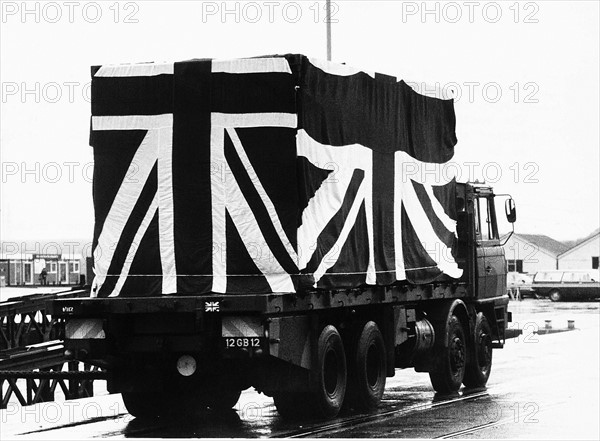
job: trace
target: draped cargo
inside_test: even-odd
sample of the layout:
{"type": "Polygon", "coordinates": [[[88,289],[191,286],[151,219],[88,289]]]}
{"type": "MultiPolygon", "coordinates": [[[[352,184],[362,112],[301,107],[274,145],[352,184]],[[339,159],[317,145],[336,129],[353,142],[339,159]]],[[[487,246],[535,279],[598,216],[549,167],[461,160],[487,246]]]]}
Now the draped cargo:
{"type": "Polygon", "coordinates": [[[365,285],[422,284],[463,275],[455,260],[456,227],[455,184],[451,160],[456,142],[453,102],[417,94],[403,81],[297,55],[286,55],[224,61],[196,60],[174,63],[101,66],[92,68],[92,111],[90,143],[94,149],[94,294],[100,297],[114,296],[197,295],[210,292],[227,294],[294,292],[317,288],[344,289],[365,285]]]}

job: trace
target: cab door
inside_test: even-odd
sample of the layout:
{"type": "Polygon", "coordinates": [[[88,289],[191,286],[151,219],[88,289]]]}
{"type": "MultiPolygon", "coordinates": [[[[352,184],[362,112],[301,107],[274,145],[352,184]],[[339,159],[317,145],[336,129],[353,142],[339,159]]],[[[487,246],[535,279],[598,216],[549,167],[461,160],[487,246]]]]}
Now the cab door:
{"type": "Polygon", "coordinates": [[[477,250],[478,298],[485,298],[494,297],[506,294],[506,274],[504,250],[501,246],[497,226],[493,195],[491,192],[481,192],[475,200],[475,231],[477,250]]]}

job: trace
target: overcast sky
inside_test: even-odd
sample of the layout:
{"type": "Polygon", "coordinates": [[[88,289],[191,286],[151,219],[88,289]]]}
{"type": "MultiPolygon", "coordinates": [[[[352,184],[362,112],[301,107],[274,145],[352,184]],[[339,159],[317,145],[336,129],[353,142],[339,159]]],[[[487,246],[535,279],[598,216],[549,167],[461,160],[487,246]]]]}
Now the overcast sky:
{"type": "MultiPolygon", "coordinates": [[[[336,1],[333,5],[333,60],[417,82],[416,89],[432,83],[456,91],[457,143],[454,160],[460,169],[461,180],[486,179],[500,193],[511,193],[518,204],[518,233],[546,234],[562,241],[586,236],[599,227],[599,5],[598,1],[474,2],[428,2],[360,1],[336,1]]],[[[1,236],[2,240],[92,238],[93,212],[91,196],[92,150],[88,145],[90,108],[89,97],[90,65],[151,61],[176,61],[194,58],[234,58],[267,54],[300,53],[319,58],[326,58],[324,1],[288,2],[215,2],[21,2],[3,1],[1,28],[1,236]]]]}

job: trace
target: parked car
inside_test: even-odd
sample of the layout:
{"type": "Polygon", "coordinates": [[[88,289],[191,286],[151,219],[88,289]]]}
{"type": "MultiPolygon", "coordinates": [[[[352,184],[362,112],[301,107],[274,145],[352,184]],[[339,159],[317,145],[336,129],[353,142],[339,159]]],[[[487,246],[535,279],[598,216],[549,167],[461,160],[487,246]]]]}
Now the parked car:
{"type": "Polygon", "coordinates": [[[534,297],[534,293],[532,292],[531,287],[533,279],[533,276],[528,274],[516,272],[507,272],[507,289],[509,294],[512,298],[516,298],[517,290],[520,298],[529,297],[534,297]]]}
{"type": "Polygon", "coordinates": [[[570,299],[589,299],[600,298],[600,273],[596,270],[554,270],[550,271],[540,271],[535,274],[531,288],[536,296],[548,297],[555,302],[570,299]]]}

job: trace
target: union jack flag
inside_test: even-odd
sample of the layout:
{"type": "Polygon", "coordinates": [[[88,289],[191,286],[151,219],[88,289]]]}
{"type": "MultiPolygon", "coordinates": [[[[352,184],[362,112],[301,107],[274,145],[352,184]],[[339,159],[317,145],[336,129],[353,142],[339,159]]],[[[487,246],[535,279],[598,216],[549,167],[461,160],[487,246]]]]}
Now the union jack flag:
{"type": "Polygon", "coordinates": [[[94,234],[95,296],[144,296],[161,294],[244,293],[295,292],[309,287],[336,288],[403,282],[423,283],[444,277],[461,278],[462,272],[453,257],[455,236],[454,178],[440,169],[452,158],[456,141],[453,102],[417,94],[404,81],[298,55],[287,55],[225,61],[197,60],[175,63],[104,66],[92,68],[92,113],[90,142],[94,149],[94,201],[96,221],[94,234]]]}
{"type": "Polygon", "coordinates": [[[205,312],[219,312],[220,308],[220,306],[219,301],[215,301],[213,302],[205,302],[205,312]]]}

